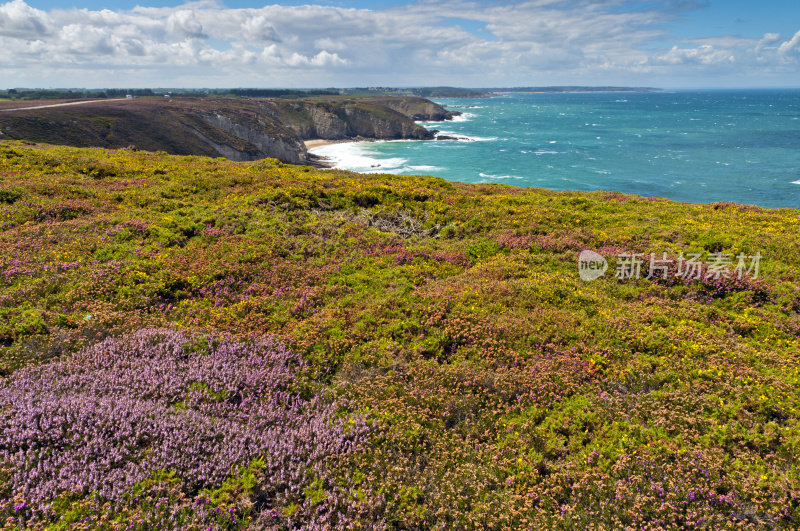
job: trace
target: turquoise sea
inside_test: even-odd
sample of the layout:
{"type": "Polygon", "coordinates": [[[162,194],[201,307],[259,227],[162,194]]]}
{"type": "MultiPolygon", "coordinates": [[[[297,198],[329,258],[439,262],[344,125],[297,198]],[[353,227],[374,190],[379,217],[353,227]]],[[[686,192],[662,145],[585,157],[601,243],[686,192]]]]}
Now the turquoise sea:
{"type": "Polygon", "coordinates": [[[719,90],[711,91],[671,91],[647,93],[509,93],[486,98],[434,100],[464,115],[452,121],[421,124],[458,140],[365,142],[324,146],[311,151],[330,158],[336,167],[354,170],[401,174],[427,174],[464,182],[493,182],[561,190],[610,190],[698,203],[729,201],[771,207],[800,207],[800,90],[719,90]]]}

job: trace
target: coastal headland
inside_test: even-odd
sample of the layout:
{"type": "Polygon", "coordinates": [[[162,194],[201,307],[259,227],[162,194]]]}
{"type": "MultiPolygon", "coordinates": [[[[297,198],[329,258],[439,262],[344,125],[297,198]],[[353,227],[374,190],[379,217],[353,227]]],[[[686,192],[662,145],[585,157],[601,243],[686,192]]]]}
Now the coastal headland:
{"type": "Polygon", "coordinates": [[[126,148],[182,155],[220,156],[236,161],[247,161],[273,157],[285,163],[323,165],[319,158],[309,153],[305,141],[328,142],[353,140],[432,139],[435,134],[414,122],[448,120],[459,114],[424,98],[412,96],[353,97],[349,96],[325,96],[292,99],[218,97],[208,98],[180,97],[150,97],[106,100],[72,101],[68,105],[51,102],[20,102],[19,106],[5,105],[0,114],[0,140],[23,140],[81,147],[126,148]]]}

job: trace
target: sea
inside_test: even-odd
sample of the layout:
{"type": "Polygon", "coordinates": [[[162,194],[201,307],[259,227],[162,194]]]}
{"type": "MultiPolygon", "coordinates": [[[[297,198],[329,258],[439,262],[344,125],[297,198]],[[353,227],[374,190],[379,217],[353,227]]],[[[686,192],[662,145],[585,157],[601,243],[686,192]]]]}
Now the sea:
{"type": "Polygon", "coordinates": [[[335,167],[362,172],[435,175],[449,180],[476,183],[495,183],[560,190],[608,190],[694,203],[733,202],[769,207],[800,207],[800,90],[697,90],[691,91],[561,93],[501,93],[483,98],[433,99],[442,106],[464,113],[452,121],[419,123],[455,140],[355,142],[322,146],[310,151],[328,158],[335,167]]]}

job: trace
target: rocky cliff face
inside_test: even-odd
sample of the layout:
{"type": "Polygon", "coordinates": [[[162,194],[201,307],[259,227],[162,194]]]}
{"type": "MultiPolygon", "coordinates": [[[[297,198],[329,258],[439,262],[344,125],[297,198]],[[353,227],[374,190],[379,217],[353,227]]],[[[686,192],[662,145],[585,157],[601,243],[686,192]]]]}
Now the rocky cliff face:
{"type": "Polygon", "coordinates": [[[371,98],[367,101],[374,104],[384,106],[416,121],[439,121],[450,120],[461,113],[457,111],[449,111],[437,104],[424,98],[418,97],[383,97],[379,98],[371,98]]]}
{"type": "Polygon", "coordinates": [[[215,143],[212,139],[204,137],[199,131],[198,136],[211,145],[224,156],[233,160],[255,160],[268,157],[273,157],[285,162],[299,164],[307,161],[307,152],[304,144],[301,140],[286,132],[276,133],[274,123],[269,128],[264,120],[254,124],[241,123],[236,121],[236,117],[232,118],[219,113],[203,115],[204,120],[210,124],[256,148],[256,153],[252,149],[240,150],[228,145],[215,143]]]}
{"type": "Polygon", "coordinates": [[[346,116],[349,131],[355,136],[380,139],[433,139],[433,134],[406,117],[388,109],[374,109],[366,105],[346,107],[344,111],[346,116]]]}
{"type": "Polygon", "coordinates": [[[301,139],[312,139],[316,138],[335,140],[361,137],[373,139],[398,139],[402,138],[429,139],[434,136],[424,128],[415,123],[413,118],[378,102],[370,100],[328,99],[324,101],[273,101],[268,103],[268,112],[283,125],[295,132],[301,139]]]}
{"type": "Polygon", "coordinates": [[[453,114],[426,99],[413,97],[354,98],[332,97],[299,100],[223,98],[176,98],[170,99],[142,98],[134,100],[92,103],[84,106],[28,110],[11,113],[0,113],[0,132],[6,138],[27,140],[84,147],[95,146],[114,148],[134,146],[139,149],[186,155],[223,156],[232,160],[245,161],[271,157],[293,164],[315,163],[314,158],[307,153],[303,140],[316,138],[336,140],[353,138],[376,139],[431,139],[434,135],[414,121],[450,119],[453,114]]]}
{"type": "Polygon", "coordinates": [[[293,116],[287,116],[285,109],[276,109],[275,112],[280,116],[278,119],[297,134],[301,139],[311,139],[315,138],[336,140],[349,138],[354,135],[348,129],[346,121],[329,106],[305,103],[293,103],[290,108],[297,113],[293,116]]]}

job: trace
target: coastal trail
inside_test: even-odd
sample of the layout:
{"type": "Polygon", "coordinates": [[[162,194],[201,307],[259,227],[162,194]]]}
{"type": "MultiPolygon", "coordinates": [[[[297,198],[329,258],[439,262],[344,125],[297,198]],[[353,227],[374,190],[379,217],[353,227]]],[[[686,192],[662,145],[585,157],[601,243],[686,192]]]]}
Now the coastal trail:
{"type": "Polygon", "coordinates": [[[31,110],[69,106],[103,102],[121,101],[125,101],[129,98],[115,98],[113,99],[103,99],[83,101],[55,104],[42,105],[38,106],[23,107],[19,107],[8,109],[0,109],[0,112],[9,112],[16,111],[31,110]]]}

